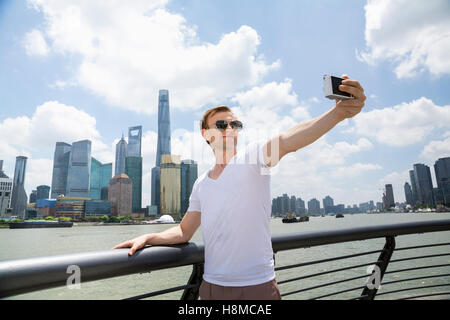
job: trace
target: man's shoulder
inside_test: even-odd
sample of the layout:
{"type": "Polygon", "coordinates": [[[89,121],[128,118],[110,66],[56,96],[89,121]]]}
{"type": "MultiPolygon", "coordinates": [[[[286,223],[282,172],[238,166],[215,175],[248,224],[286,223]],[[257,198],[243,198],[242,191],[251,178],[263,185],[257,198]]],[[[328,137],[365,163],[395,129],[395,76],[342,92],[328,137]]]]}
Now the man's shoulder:
{"type": "Polygon", "coordinates": [[[204,172],[200,175],[199,175],[194,183],[194,188],[197,185],[201,184],[202,182],[206,180],[206,176],[209,170],[207,170],[204,172]]]}

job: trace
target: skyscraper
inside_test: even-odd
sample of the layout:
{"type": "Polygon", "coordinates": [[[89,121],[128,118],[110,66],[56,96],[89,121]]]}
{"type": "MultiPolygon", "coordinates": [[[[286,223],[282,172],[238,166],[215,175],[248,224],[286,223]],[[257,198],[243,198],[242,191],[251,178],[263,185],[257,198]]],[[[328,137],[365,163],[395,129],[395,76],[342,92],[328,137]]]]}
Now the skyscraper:
{"type": "Polygon", "coordinates": [[[393,190],[392,184],[386,184],[385,186],[384,201],[385,208],[388,209],[392,207],[395,207],[395,204],[393,190]]]}
{"type": "Polygon", "coordinates": [[[91,141],[87,140],[81,140],[83,141],[74,142],[70,153],[68,170],[67,181],[66,196],[71,197],[76,197],[89,198],[91,163],[91,141]]]}
{"type": "Polygon", "coordinates": [[[404,185],[404,187],[406,203],[410,205],[413,205],[413,198],[412,191],[411,187],[407,181],[404,185]]]}
{"type": "Polygon", "coordinates": [[[412,197],[412,205],[414,206],[418,204],[418,192],[417,185],[414,174],[414,170],[410,170],[409,172],[411,185],[412,197]]]}
{"type": "Polygon", "coordinates": [[[161,180],[160,184],[161,192],[160,190],[161,198],[161,215],[167,214],[172,216],[176,220],[181,220],[181,188],[180,184],[181,180],[181,167],[180,156],[176,155],[162,155],[161,168],[161,180]]]}
{"type": "Polygon", "coordinates": [[[11,197],[12,190],[13,180],[8,177],[3,171],[3,160],[0,160],[0,217],[6,217],[7,215],[7,210],[10,209],[11,197]]]}
{"type": "Polygon", "coordinates": [[[316,199],[314,198],[309,201],[308,202],[308,215],[315,214],[320,214],[320,202],[316,199]]]}
{"type": "Polygon", "coordinates": [[[299,197],[296,201],[297,201],[297,205],[299,209],[299,214],[306,214],[305,202],[299,197]]]}
{"type": "Polygon", "coordinates": [[[132,127],[129,127],[128,138],[127,155],[125,159],[125,174],[131,179],[132,185],[132,212],[135,213],[140,212],[142,205],[142,161],[141,152],[142,130],[142,126],[136,126],[132,127]]]}
{"type": "Polygon", "coordinates": [[[7,214],[7,210],[10,209],[11,197],[12,190],[13,180],[8,177],[0,172],[0,217],[4,217],[8,216],[7,214]]]}
{"type": "Polygon", "coordinates": [[[157,151],[156,166],[160,166],[161,162],[161,158],[163,154],[170,154],[171,152],[170,120],[169,99],[169,94],[168,90],[159,90],[158,117],[158,130],[157,151]]]}
{"type": "Polygon", "coordinates": [[[32,191],[29,198],[29,202],[30,204],[35,203],[36,203],[37,197],[37,190],[32,190],[32,191]]]}
{"type": "Polygon", "coordinates": [[[430,169],[428,166],[418,163],[420,164],[414,164],[414,175],[417,186],[419,204],[423,205],[434,205],[433,189],[431,176],[430,169]]]}
{"type": "Polygon", "coordinates": [[[189,198],[191,194],[193,185],[198,177],[198,168],[197,163],[193,160],[182,160],[181,163],[181,215],[184,216],[189,206],[189,198]]]}
{"type": "Polygon", "coordinates": [[[109,181],[108,195],[108,199],[111,203],[111,215],[116,216],[123,216],[130,215],[132,211],[132,183],[130,178],[125,174],[120,174],[115,176],[109,181]]]}
{"type": "Polygon", "coordinates": [[[156,157],[155,166],[152,170],[151,185],[151,204],[157,206],[158,214],[161,214],[161,197],[160,193],[161,187],[160,183],[161,179],[161,172],[160,167],[161,163],[162,155],[171,153],[170,119],[169,94],[168,90],[159,90],[158,113],[158,130],[157,153],[156,157]]]}
{"type": "Polygon", "coordinates": [[[151,205],[157,207],[157,214],[159,215],[161,214],[160,207],[160,167],[156,166],[152,168],[151,173],[151,205]]]}
{"type": "Polygon", "coordinates": [[[125,174],[128,176],[132,183],[132,213],[136,213],[140,212],[142,203],[142,157],[134,156],[127,156],[125,163],[125,174]]]}
{"type": "Polygon", "coordinates": [[[13,188],[11,200],[12,213],[20,218],[25,218],[25,212],[27,205],[27,196],[24,187],[27,157],[23,156],[17,156],[16,161],[13,182],[13,188]]]}
{"type": "Polygon", "coordinates": [[[52,182],[51,191],[51,198],[56,199],[60,195],[65,195],[67,188],[67,179],[69,162],[70,154],[72,147],[71,145],[63,142],[57,142],[55,148],[53,166],[52,182]]]}
{"type": "Polygon", "coordinates": [[[103,164],[92,156],[91,162],[90,183],[90,198],[98,200],[102,198],[101,193],[102,188],[107,188],[112,174],[112,163],[103,164]]]}
{"type": "Polygon", "coordinates": [[[446,158],[441,158],[436,161],[434,165],[437,187],[437,188],[441,190],[436,191],[443,196],[442,202],[445,204],[450,204],[450,157],[444,157],[446,158]]]}
{"type": "Polygon", "coordinates": [[[290,212],[289,203],[289,198],[287,194],[283,194],[282,196],[281,211],[282,214],[288,214],[286,213],[290,212]]]}
{"type": "Polygon", "coordinates": [[[333,211],[334,207],[334,201],[330,196],[326,196],[323,200],[323,206],[325,213],[329,213],[333,211]]]}
{"type": "Polygon", "coordinates": [[[292,214],[296,214],[297,213],[296,198],[293,194],[290,198],[289,205],[290,211],[292,214]]]}
{"type": "Polygon", "coordinates": [[[125,173],[125,159],[127,155],[127,148],[128,146],[126,141],[125,140],[123,134],[122,137],[120,141],[116,144],[115,167],[115,175],[122,174],[120,173],[125,173]]]}
{"type": "Polygon", "coordinates": [[[36,200],[45,199],[49,199],[50,187],[50,186],[45,185],[41,185],[37,187],[37,196],[36,200]]]}
{"type": "Polygon", "coordinates": [[[142,130],[142,126],[135,126],[133,127],[129,127],[128,136],[127,156],[136,157],[141,157],[141,150],[142,130]]]}

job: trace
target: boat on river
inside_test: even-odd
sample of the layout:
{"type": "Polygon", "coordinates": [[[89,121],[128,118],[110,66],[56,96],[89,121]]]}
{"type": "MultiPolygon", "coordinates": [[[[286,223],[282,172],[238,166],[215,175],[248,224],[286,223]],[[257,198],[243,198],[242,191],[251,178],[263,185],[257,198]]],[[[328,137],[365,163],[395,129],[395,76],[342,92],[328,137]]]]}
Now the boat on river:
{"type": "Polygon", "coordinates": [[[281,222],[286,223],[304,222],[310,221],[308,216],[302,216],[297,219],[294,215],[290,214],[289,214],[281,220],[283,221],[281,222]]]}
{"type": "Polygon", "coordinates": [[[74,222],[70,221],[63,221],[41,220],[24,220],[26,221],[18,222],[10,222],[9,224],[9,228],[12,229],[36,228],[53,228],[68,227],[72,227],[74,222]]]}

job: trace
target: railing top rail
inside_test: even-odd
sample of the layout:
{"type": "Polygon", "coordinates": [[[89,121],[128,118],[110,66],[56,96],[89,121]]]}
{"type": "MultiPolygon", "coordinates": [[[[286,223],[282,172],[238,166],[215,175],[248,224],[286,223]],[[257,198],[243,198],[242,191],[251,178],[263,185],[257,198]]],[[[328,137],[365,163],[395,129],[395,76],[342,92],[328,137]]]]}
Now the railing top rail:
{"type": "MultiPolygon", "coordinates": [[[[138,251],[131,257],[127,255],[128,249],[107,250],[43,257],[0,261],[0,297],[4,297],[39,290],[65,285],[68,277],[67,268],[72,265],[76,265],[82,270],[81,279],[84,282],[120,276],[194,264],[204,262],[204,248],[203,244],[188,243],[179,245],[167,246],[152,246],[138,251]]],[[[272,244],[274,252],[307,247],[392,236],[450,230],[450,219],[441,219],[428,221],[399,223],[395,224],[317,231],[276,235],[272,236],[272,244]]]]}

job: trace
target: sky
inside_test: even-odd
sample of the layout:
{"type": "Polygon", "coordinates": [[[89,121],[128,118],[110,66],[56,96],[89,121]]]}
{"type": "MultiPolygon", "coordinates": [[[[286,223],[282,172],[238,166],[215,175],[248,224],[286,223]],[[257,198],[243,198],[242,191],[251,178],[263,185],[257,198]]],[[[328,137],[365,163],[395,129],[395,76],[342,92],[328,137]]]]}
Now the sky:
{"type": "Polygon", "coordinates": [[[272,198],[286,193],[307,201],[331,196],[336,204],[351,205],[369,201],[380,202],[385,184],[393,184],[395,201],[405,202],[404,183],[409,181],[409,172],[417,162],[430,166],[433,183],[436,188],[433,164],[439,158],[450,156],[450,2],[446,0],[350,0],[346,1],[256,0],[133,0],[129,1],[57,0],[0,0],[0,155],[5,173],[13,178],[16,155],[28,156],[25,188],[28,194],[40,184],[51,185],[54,147],[58,140],[70,143],[84,139],[92,140],[92,156],[105,163],[114,162],[115,145],[130,126],[143,125],[143,207],[150,204],[151,171],[156,158],[158,93],[160,89],[169,89],[172,153],[198,162],[200,175],[214,164],[213,153],[201,136],[198,124],[204,111],[216,105],[229,105],[246,127],[239,135],[238,149],[256,139],[267,139],[300,123],[319,116],[333,108],[334,103],[323,96],[322,76],[326,74],[340,76],[345,74],[361,83],[367,97],[364,108],[353,118],[344,120],[314,143],[284,157],[272,171],[272,198]]]}

